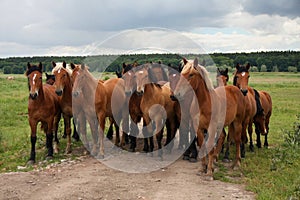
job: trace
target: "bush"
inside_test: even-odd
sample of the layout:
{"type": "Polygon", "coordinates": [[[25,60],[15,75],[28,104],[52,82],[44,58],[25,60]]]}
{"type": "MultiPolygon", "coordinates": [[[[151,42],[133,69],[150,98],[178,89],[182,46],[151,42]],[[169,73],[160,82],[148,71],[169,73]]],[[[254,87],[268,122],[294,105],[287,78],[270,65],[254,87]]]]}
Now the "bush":
{"type": "Polygon", "coordinates": [[[5,66],[3,69],[3,73],[6,74],[11,74],[11,67],[9,66],[5,66]]]}
{"type": "Polygon", "coordinates": [[[267,66],[265,65],[261,65],[260,72],[267,72],[267,66]]]}
{"type": "Polygon", "coordinates": [[[253,66],[250,68],[250,72],[258,72],[259,71],[257,67],[258,66],[253,66]]]}
{"type": "Polygon", "coordinates": [[[273,67],[272,71],[275,72],[279,72],[278,66],[277,65],[273,66],[273,67]]]}
{"type": "Polygon", "coordinates": [[[284,134],[284,140],[286,144],[286,145],[295,147],[297,147],[295,148],[300,147],[300,115],[297,116],[297,120],[294,124],[293,131],[285,131],[284,134]]]}
{"type": "Polygon", "coordinates": [[[288,72],[297,72],[297,67],[291,66],[288,67],[288,72]]]}

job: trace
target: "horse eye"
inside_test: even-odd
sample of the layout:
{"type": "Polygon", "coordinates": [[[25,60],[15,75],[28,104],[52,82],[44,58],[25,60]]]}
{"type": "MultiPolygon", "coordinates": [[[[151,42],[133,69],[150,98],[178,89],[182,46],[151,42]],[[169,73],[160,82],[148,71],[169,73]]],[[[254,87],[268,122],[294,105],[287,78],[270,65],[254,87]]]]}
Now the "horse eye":
{"type": "Polygon", "coordinates": [[[41,80],[42,80],[42,77],[38,78],[41,80]]]}
{"type": "Polygon", "coordinates": [[[194,74],[189,74],[189,78],[193,77],[194,74]]]}

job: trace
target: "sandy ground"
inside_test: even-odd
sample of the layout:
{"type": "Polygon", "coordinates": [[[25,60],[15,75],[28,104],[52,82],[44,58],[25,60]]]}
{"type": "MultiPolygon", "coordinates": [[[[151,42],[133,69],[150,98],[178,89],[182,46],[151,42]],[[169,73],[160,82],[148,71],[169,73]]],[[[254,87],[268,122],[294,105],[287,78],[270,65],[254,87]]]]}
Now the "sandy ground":
{"type": "Polygon", "coordinates": [[[42,169],[38,168],[29,172],[17,172],[0,174],[0,199],[52,199],[74,199],[78,200],[85,199],[116,199],[114,200],[133,199],[149,200],[156,199],[171,199],[175,200],[190,199],[255,199],[255,194],[245,190],[244,186],[239,184],[234,184],[213,180],[207,180],[204,175],[196,175],[201,162],[191,163],[180,158],[172,164],[154,171],[146,173],[128,173],[113,169],[109,167],[90,156],[82,156],[74,160],[69,159],[63,160],[59,163],[53,163],[42,169]]]}

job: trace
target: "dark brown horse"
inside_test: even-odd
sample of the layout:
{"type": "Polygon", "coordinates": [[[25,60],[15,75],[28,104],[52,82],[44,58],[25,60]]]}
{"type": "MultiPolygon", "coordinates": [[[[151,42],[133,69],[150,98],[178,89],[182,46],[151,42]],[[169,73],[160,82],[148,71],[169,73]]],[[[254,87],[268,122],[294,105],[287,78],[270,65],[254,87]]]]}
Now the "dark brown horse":
{"type": "Polygon", "coordinates": [[[226,86],[228,81],[229,81],[228,70],[228,68],[227,68],[224,70],[223,70],[219,68],[217,68],[217,73],[216,78],[217,82],[217,86],[226,86]]]}
{"type": "Polygon", "coordinates": [[[267,138],[269,131],[269,123],[272,112],[272,100],[270,94],[264,91],[258,91],[259,98],[262,109],[256,114],[254,118],[255,130],[257,137],[257,147],[261,149],[261,145],[260,134],[265,136],[264,147],[268,147],[268,142],[267,138]]]}
{"type": "Polygon", "coordinates": [[[185,98],[188,93],[192,90],[195,92],[196,98],[192,103],[190,112],[192,117],[192,122],[194,130],[197,134],[198,144],[201,148],[203,158],[202,163],[203,167],[207,168],[207,175],[212,175],[214,154],[218,151],[220,145],[216,151],[215,147],[215,140],[220,134],[219,145],[224,141],[224,135],[220,133],[224,126],[229,126],[229,133],[234,137],[236,145],[236,160],[233,166],[239,166],[241,161],[240,152],[242,125],[242,121],[244,117],[243,97],[239,91],[234,87],[220,87],[215,91],[213,87],[206,70],[203,66],[198,65],[198,60],[190,61],[183,59],[184,67],[181,73],[181,77],[174,92],[175,97],[179,100],[185,98]],[[205,161],[205,151],[208,151],[208,165],[205,161]],[[199,105],[199,112],[195,112],[194,106],[195,104],[199,105]],[[207,133],[208,141],[204,143],[204,134],[207,133]]]}
{"type": "Polygon", "coordinates": [[[50,85],[53,85],[55,81],[55,75],[50,74],[50,75],[46,73],[45,72],[46,76],[46,83],[50,85]]]}
{"type": "Polygon", "coordinates": [[[50,85],[43,85],[42,80],[42,62],[38,66],[29,64],[28,62],[27,67],[26,75],[28,79],[29,92],[28,107],[28,115],[29,123],[31,130],[31,151],[29,160],[27,164],[32,164],[35,162],[36,154],[35,146],[36,142],[36,136],[37,126],[38,122],[41,122],[45,133],[46,133],[46,146],[48,150],[47,158],[53,158],[53,132],[57,132],[57,125],[61,115],[58,96],[55,93],[55,88],[50,85]]]}
{"type": "Polygon", "coordinates": [[[171,90],[171,94],[170,98],[174,101],[175,101],[175,108],[174,110],[176,114],[178,122],[180,139],[178,147],[179,149],[186,148],[186,150],[183,155],[183,159],[185,160],[189,160],[191,162],[196,162],[198,153],[197,151],[195,134],[193,130],[194,129],[190,129],[190,123],[191,118],[190,113],[191,102],[193,101],[193,96],[182,99],[180,102],[176,99],[173,93],[180,78],[180,73],[182,69],[182,67],[181,66],[177,67],[171,67],[169,64],[169,81],[171,90]]]}

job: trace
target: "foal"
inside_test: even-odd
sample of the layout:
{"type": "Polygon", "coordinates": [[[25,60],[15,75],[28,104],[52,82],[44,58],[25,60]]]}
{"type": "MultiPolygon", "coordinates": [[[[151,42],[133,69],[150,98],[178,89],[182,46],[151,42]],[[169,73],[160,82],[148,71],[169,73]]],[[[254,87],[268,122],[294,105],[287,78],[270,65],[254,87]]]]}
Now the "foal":
{"type": "Polygon", "coordinates": [[[36,140],[36,131],[38,122],[41,122],[45,133],[46,133],[46,146],[48,150],[47,158],[53,158],[53,131],[57,132],[57,125],[61,115],[58,96],[55,93],[55,88],[50,85],[43,85],[42,80],[42,62],[38,66],[29,64],[28,62],[27,67],[26,75],[28,79],[29,92],[28,107],[28,115],[29,123],[31,130],[31,151],[29,160],[27,164],[32,164],[35,162],[36,154],[35,148],[36,140]]]}

